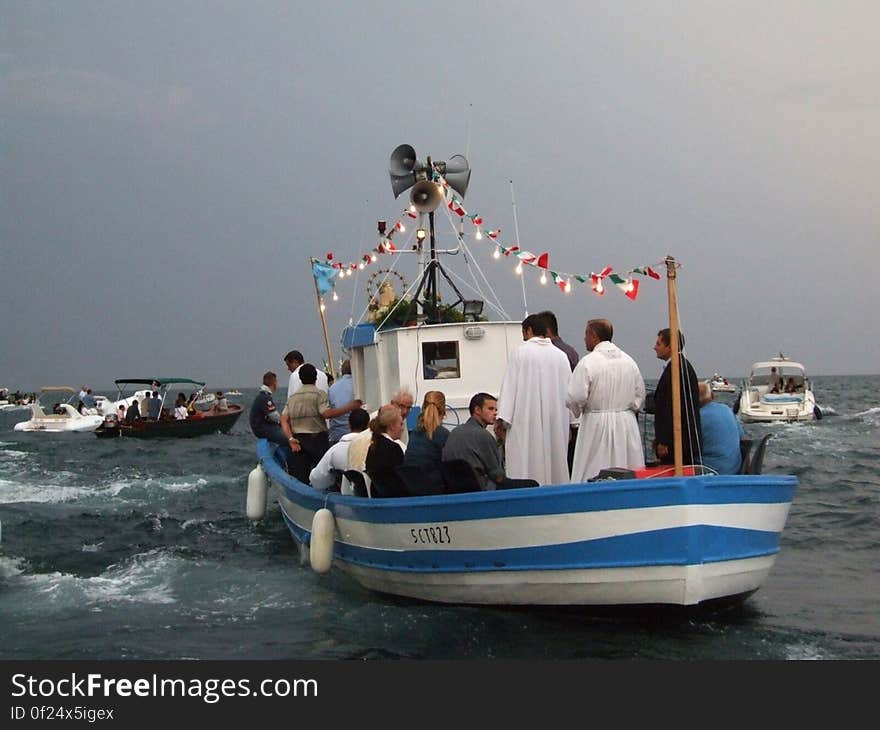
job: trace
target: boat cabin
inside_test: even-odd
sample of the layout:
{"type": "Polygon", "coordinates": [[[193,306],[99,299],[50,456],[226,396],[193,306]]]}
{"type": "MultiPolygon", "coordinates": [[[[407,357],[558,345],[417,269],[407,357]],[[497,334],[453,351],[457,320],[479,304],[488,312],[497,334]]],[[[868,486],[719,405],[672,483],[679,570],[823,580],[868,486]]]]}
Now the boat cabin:
{"type": "Polygon", "coordinates": [[[477,321],[421,325],[379,330],[372,324],[361,324],[346,328],[343,333],[343,347],[349,354],[356,397],[364,401],[366,408],[371,411],[388,402],[399,388],[409,388],[417,408],[428,390],[441,390],[446,397],[449,425],[461,424],[469,418],[468,406],[472,395],[482,391],[497,396],[511,351],[523,342],[521,321],[477,321]]]}

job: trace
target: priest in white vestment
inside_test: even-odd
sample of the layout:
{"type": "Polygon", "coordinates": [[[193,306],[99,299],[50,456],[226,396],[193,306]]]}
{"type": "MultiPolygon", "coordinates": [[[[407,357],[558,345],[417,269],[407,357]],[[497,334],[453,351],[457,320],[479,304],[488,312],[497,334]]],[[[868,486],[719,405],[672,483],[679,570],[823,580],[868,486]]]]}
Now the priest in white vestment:
{"type": "Polygon", "coordinates": [[[503,438],[505,443],[505,470],[508,477],[518,479],[533,479],[542,484],[560,484],[569,482],[567,455],[570,414],[565,402],[571,370],[566,354],[554,345],[546,334],[546,322],[537,315],[532,315],[523,320],[523,343],[511,353],[498,397],[498,420],[503,421],[501,425],[496,421],[496,434],[503,438]]]}
{"type": "Polygon", "coordinates": [[[566,403],[580,419],[571,477],[573,483],[584,482],[596,476],[602,469],[615,468],[641,469],[645,466],[643,446],[639,433],[637,415],[645,401],[645,383],[637,365],[632,358],[611,342],[614,330],[607,319],[594,319],[587,323],[585,338],[587,353],[580,361],[571,375],[566,403]]]}

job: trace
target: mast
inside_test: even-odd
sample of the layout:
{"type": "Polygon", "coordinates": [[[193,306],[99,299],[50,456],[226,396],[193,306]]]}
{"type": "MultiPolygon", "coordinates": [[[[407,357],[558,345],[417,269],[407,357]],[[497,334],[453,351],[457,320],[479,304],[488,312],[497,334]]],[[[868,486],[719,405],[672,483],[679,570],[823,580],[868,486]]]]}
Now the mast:
{"type": "Polygon", "coordinates": [[[673,447],[675,476],[683,476],[683,466],[681,416],[681,365],[680,360],[678,310],[675,280],[676,276],[676,263],[674,258],[668,254],[665,260],[667,271],[667,285],[671,356],[672,411],[673,421],[673,447]]]}

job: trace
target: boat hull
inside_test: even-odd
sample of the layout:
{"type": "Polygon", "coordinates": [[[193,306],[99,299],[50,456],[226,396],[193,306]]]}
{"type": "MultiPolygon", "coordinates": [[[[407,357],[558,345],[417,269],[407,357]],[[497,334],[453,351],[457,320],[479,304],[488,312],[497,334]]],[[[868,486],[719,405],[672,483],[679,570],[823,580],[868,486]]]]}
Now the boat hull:
{"type": "Polygon", "coordinates": [[[793,399],[789,401],[767,401],[768,396],[764,394],[758,396],[745,390],[740,399],[738,414],[743,423],[803,422],[816,420],[816,408],[815,399],[812,392],[808,392],[805,397],[793,399]]]}
{"type": "Polygon", "coordinates": [[[191,438],[218,432],[229,432],[241,415],[243,407],[237,406],[230,406],[228,411],[218,414],[202,412],[195,416],[184,419],[165,419],[155,420],[143,419],[128,423],[109,425],[104,423],[94,431],[99,438],[125,437],[146,439],[153,438],[191,438]]]}
{"type": "Polygon", "coordinates": [[[257,449],[264,472],[277,490],[279,506],[292,537],[304,547],[310,544],[314,512],[326,506],[335,516],[333,563],[368,589],[434,602],[503,605],[587,605],[666,604],[686,606],[751,594],[762,585],[773,565],[797,481],[794,476],[742,475],[621,480],[525,489],[394,499],[369,499],[318,492],[290,477],[274,457],[274,447],[262,441],[257,449]]]}
{"type": "Polygon", "coordinates": [[[82,416],[75,418],[64,416],[45,416],[14,424],[14,430],[22,432],[41,432],[52,433],[75,432],[94,432],[103,422],[103,418],[99,416],[82,416]]]}

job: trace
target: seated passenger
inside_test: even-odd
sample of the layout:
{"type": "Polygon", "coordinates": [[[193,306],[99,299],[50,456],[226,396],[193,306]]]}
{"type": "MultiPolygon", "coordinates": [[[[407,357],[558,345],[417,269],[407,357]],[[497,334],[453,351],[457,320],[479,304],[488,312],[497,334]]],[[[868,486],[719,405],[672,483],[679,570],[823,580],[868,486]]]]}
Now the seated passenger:
{"type": "Polygon", "coordinates": [[[444,394],[439,391],[428,391],[425,395],[415,428],[410,432],[406,452],[404,463],[421,467],[435,474],[439,474],[439,466],[442,459],[442,452],[450,432],[442,423],[446,413],[446,403],[444,394]]]}
{"type": "Polygon", "coordinates": [[[725,404],[714,401],[712,391],[707,382],[700,382],[699,387],[701,428],[702,432],[702,464],[719,474],[737,474],[741,466],[741,456],[740,441],[744,436],[743,428],[730,407],[725,404]]]}
{"type": "Polygon", "coordinates": [[[134,398],[126,411],[125,420],[126,423],[131,423],[135,421],[140,419],[140,412],[138,400],[137,398],[134,398]]]}
{"type": "Polygon", "coordinates": [[[377,415],[369,424],[372,435],[365,462],[365,469],[372,482],[372,495],[382,497],[405,496],[406,493],[400,479],[395,472],[396,467],[403,463],[405,447],[399,440],[403,430],[404,419],[397,404],[388,404],[380,408],[377,415]]]}
{"type": "Polygon", "coordinates": [[[800,388],[795,382],[793,377],[789,377],[785,387],[785,393],[795,393],[800,388]]]}
{"type": "MultiPolygon", "coordinates": [[[[311,471],[309,477],[309,483],[316,490],[327,490],[334,486],[335,480],[333,470],[342,471],[349,469],[349,448],[352,442],[363,432],[368,430],[370,420],[367,411],[361,408],[356,408],[349,413],[348,422],[350,432],[345,434],[327,450],[319,462],[311,471]]],[[[340,489],[343,494],[353,495],[354,491],[347,479],[343,478],[340,489]]]]}
{"type": "Polygon", "coordinates": [[[258,438],[262,438],[285,447],[289,446],[288,438],[284,433],[280,424],[280,415],[271,397],[277,388],[277,374],[272,371],[267,371],[262,378],[262,384],[259,391],[252,404],[249,416],[249,423],[253,434],[258,438]]]}
{"type": "Polygon", "coordinates": [[[174,417],[178,420],[185,420],[187,417],[187,403],[186,396],[182,392],[178,394],[175,402],[174,417]]]}
{"type": "Polygon", "coordinates": [[[483,491],[528,486],[537,486],[537,482],[530,479],[511,479],[506,477],[502,465],[498,443],[486,427],[494,425],[497,417],[497,399],[490,394],[481,392],[473,396],[469,404],[470,419],[451,431],[442,452],[442,461],[463,460],[470,464],[477,476],[483,491]]]}
{"type": "Polygon", "coordinates": [[[217,391],[215,395],[215,401],[212,410],[215,412],[219,412],[228,411],[229,408],[227,399],[224,396],[223,391],[217,391]]]}

